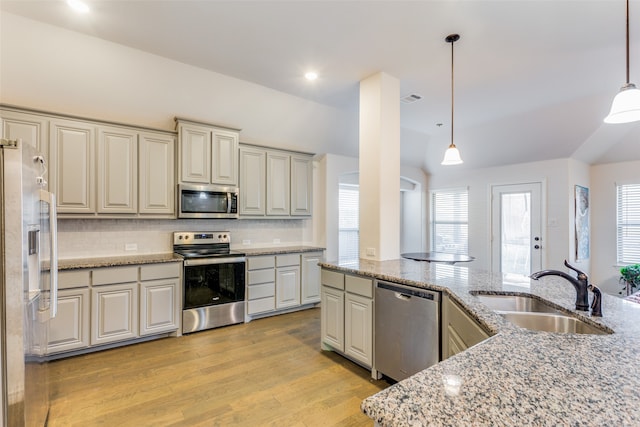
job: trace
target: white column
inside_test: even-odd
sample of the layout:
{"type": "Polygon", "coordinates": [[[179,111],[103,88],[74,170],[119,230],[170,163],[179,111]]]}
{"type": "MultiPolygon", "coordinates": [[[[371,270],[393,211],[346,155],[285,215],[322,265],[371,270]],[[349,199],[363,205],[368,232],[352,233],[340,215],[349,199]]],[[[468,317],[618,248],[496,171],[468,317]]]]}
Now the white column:
{"type": "Polygon", "coordinates": [[[360,257],[365,259],[384,260],[399,258],[400,236],[400,89],[399,80],[385,73],[379,73],[360,81],[359,169],[360,203],[359,223],[360,257]]]}

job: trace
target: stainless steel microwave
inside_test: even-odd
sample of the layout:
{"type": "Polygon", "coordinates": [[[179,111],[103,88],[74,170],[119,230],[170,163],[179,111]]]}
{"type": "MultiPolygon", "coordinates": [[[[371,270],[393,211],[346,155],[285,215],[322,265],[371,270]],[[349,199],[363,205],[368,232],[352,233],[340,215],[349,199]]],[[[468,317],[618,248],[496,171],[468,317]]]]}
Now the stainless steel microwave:
{"type": "Polygon", "coordinates": [[[178,187],[178,218],[215,219],[224,219],[222,218],[234,219],[238,218],[238,189],[234,187],[225,187],[210,185],[180,184],[178,187]]]}

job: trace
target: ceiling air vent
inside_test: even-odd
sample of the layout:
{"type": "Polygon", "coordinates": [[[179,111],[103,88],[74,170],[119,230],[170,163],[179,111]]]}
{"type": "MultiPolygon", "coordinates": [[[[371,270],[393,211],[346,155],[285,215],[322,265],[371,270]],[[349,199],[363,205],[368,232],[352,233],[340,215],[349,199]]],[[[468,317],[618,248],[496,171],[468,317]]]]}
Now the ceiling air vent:
{"type": "Polygon", "coordinates": [[[401,102],[407,104],[409,104],[418,101],[422,99],[422,96],[417,94],[411,94],[400,98],[402,99],[401,100],[401,102]]]}

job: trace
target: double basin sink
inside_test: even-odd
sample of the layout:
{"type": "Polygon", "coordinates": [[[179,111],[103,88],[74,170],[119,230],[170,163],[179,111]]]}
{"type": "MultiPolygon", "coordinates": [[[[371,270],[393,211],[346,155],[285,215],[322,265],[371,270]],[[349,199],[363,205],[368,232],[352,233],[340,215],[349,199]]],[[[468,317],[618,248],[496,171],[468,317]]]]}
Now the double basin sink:
{"type": "Polygon", "coordinates": [[[481,302],[513,324],[526,329],[559,333],[596,334],[609,334],[610,332],[586,322],[576,317],[568,315],[552,305],[531,296],[521,295],[490,294],[478,292],[472,292],[481,302]]]}

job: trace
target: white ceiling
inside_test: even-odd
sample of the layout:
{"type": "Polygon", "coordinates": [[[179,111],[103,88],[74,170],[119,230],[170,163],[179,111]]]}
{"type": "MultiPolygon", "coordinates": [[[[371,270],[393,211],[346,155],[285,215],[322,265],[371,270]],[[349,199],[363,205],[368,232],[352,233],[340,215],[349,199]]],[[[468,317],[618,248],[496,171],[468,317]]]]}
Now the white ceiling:
{"type": "MultiPolygon", "coordinates": [[[[443,40],[449,33],[459,33],[462,39],[455,44],[455,141],[465,161],[464,169],[559,158],[573,157],[588,163],[605,163],[640,159],[640,124],[603,125],[611,100],[625,80],[624,32],[625,0],[383,1],[198,1],[86,0],[92,11],[84,17],[70,12],[63,0],[0,0],[1,10],[73,30],[255,83],[343,110],[357,130],[358,82],[381,70],[401,80],[401,95],[420,94],[424,99],[412,104],[401,104],[402,161],[434,173],[441,169],[439,164],[450,137],[450,45],[443,40]],[[301,76],[309,69],[317,70],[321,78],[310,84],[301,76]]],[[[631,81],[640,84],[640,1],[631,1],[631,81]]],[[[350,146],[345,146],[341,155],[357,154],[357,140],[350,146]]]]}

